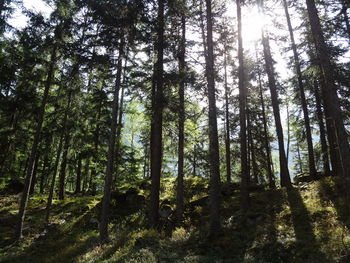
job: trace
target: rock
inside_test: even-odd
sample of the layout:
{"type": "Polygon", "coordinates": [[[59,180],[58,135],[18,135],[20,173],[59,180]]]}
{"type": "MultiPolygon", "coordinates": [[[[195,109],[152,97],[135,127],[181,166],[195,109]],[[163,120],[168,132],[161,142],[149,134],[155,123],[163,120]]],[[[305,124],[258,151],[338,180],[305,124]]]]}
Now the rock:
{"type": "Polygon", "coordinates": [[[315,177],[314,178],[308,173],[303,173],[297,174],[294,178],[294,182],[295,184],[306,183],[310,183],[310,182],[318,180],[325,176],[329,176],[319,172],[317,172],[315,177]]]}
{"type": "Polygon", "coordinates": [[[304,183],[308,183],[314,180],[310,175],[311,174],[305,173],[300,173],[302,174],[297,174],[294,178],[294,183],[297,184],[304,183]]]}

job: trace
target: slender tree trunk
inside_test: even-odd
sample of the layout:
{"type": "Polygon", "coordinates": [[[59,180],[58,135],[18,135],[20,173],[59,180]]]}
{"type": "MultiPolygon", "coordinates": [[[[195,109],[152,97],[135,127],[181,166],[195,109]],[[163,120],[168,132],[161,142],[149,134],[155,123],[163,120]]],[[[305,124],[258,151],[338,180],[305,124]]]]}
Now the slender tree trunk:
{"type": "Polygon", "coordinates": [[[286,152],[287,164],[289,161],[290,144],[290,118],[289,105],[289,101],[287,101],[286,110],[287,118],[286,122],[287,120],[287,147],[286,152]]]}
{"type": "Polygon", "coordinates": [[[52,142],[51,141],[52,136],[47,136],[47,139],[45,143],[46,147],[45,148],[45,153],[44,157],[43,166],[41,171],[40,182],[40,191],[39,189],[40,194],[43,194],[44,192],[44,187],[46,178],[48,178],[48,174],[50,173],[50,158],[49,153],[51,148],[52,142]]]}
{"type": "Polygon", "coordinates": [[[316,177],[316,169],[314,153],[310,121],[304,87],[302,74],[301,70],[300,61],[295,42],[294,34],[289,13],[288,8],[287,0],[283,0],[283,1],[287,23],[291,40],[292,48],[294,59],[294,65],[298,81],[299,94],[303,112],[304,118],[304,122],[306,133],[306,137],[308,148],[308,154],[309,168],[310,176],[314,178],[316,177]]]}
{"type": "Polygon", "coordinates": [[[226,53],[227,47],[225,43],[224,52],[224,77],[225,97],[225,107],[226,133],[225,144],[226,152],[225,150],[226,156],[226,174],[227,182],[231,182],[231,160],[230,141],[230,130],[229,109],[229,98],[228,100],[229,94],[229,90],[227,80],[227,55],[226,53]]]}
{"type": "Polygon", "coordinates": [[[47,177],[46,173],[48,172],[50,168],[49,167],[49,158],[46,158],[46,156],[43,162],[42,170],[41,174],[40,181],[39,193],[42,194],[44,193],[44,190],[45,178],[47,178],[47,177]]]}
{"type": "Polygon", "coordinates": [[[77,173],[76,183],[75,192],[76,194],[81,192],[81,180],[82,164],[82,157],[80,153],[78,156],[77,173]]]}
{"type": "Polygon", "coordinates": [[[82,192],[85,193],[86,191],[88,182],[90,166],[90,156],[85,162],[84,172],[83,175],[83,179],[82,192]]]}
{"type": "Polygon", "coordinates": [[[250,186],[252,181],[251,174],[251,145],[249,133],[250,128],[249,123],[249,110],[246,106],[246,114],[247,132],[247,183],[248,187],[250,186]]]}
{"type": "Polygon", "coordinates": [[[163,70],[164,26],[165,26],[164,19],[164,0],[158,0],[158,22],[157,35],[158,39],[156,44],[157,54],[157,61],[155,71],[155,92],[152,119],[152,126],[151,133],[152,131],[151,142],[151,191],[150,196],[149,219],[149,224],[151,228],[157,228],[159,224],[159,200],[160,182],[162,162],[162,142],[163,106],[163,70]]]}
{"type": "Polygon", "coordinates": [[[345,177],[347,185],[350,185],[350,166],[348,165],[350,162],[350,151],[347,132],[346,131],[343,120],[344,117],[340,107],[339,99],[337,93],[337,88],[335,84],[334,74],[328,48],[326,44],[316,7],[314,0],[306,0],[308,14],[309,14],[310,25],[316,48],[317,53],[319,60],[325,85],[322,85],[322,94],[326,118],[332,125],[327,125],[327,129],[329,137],[329,143],[338,150],[338,158],[337,167],[335,167],[336,173],[345,177]]]}
{"type": "MultiPolygon", "coordinates": [[[[123,122],[124,104],[124,96],[126,81],[127,83],[126,76],[126,71],[128,59],[129,52],[129,48],[128,47],[126,53],[125,58],[125,62],[123,72],[123,76],[121,94],[119,109],[118,120],[118,122],[116,134],[116,151],[115,149],[116,155],[116,176],[114,179],[115,183],[117,180],[117,176],[119,171],[119,167],[121,158],[120,147],[121,149],[121,134],[123,126],[123,122]]],[[[116,183],[115,186],[116,188],[116,183]]]]}
{"type": "MultiPolygon", "coordinates": [[[[177,187],[176,210],[177,223],[180,223],[182,220],[183,211],[184,207],[184,160],[184,134],[185,112],[185,107],[184,103],[185,97],[185,88],[186,66],[185,58],[186,38],[186,23],[185,14],[182,14],[181,21],[181,28],[182,32],[181,39],[179,59],[179,67],[180,79],[178,95],[179,95],[179,116],[178,123],[179,127],[178,134],[178,168],[177,187]]],[[[183,3],[185,4],[185,0],[183,3]]]]}
{"type": "Polygon", "coordinates": [[[268,76],[269,85],[271,96],[273,110],[277,135],[278,139],[279,150],[280,172],[281,186],[284,186],[288,188],[292,187],[291,183],[286,155],[284,146],[283,131],[281,123],[280,112],[276,83],[275,78],[275,74],[273,64],[273,60],[271,54],[268,37],[267,39],[264,32],[262,29],[262,40],[264,55],[266,71],[268,76]]]}
{"type": "Polygon", "coordinates": [[[299,143],[297,143],[297,147],[298,161],[299,165],[300,173],[303,173],[302,158],[301,160],[300,148],[299,143]]]}
{"type": "Polygon", "coordinates": [[[255,152],[253,137],[252,131],[251,114],[250,110],[248,108],[247,110],[247,120],[248,134],[249,150],[251,157],[251,178],[252,183],[256,185],[258,184],[257,167],[255,152]]]}
{"type": "Polygon", "coordinates": [[[67,164],[68,154],[70,143],[70,136],[69,131],[66,131],[64,142],[63,152],[61,165],[59,177],[59,189],[58,196],[59,200],[64,200],[65,196],[65,190],[66,168],[67,164]]]}
{"type": "Polygon", "coordinates": [[[321,98],[320,99],[319,89],[316,81],[315,80],[314,87],[314,93],[316,101],[316,109],[318,121],[320,136],[321,147],[322,155],[323,167],[325,174],[329,175],[330,173],[329,154],[328,155],[329,149],[327,143],[326,136],[326,132],[325,128],[324,121],[321,98]]]}
{"type": "Polygon", "coordinates": [[[192,168],[192,176],[195,177],[196,177],[197,160],[196,145],[196,141],[193,147],[193,153],[192,168]]]}
{"type": "Polygon", "coordinates": [[[103,197],[99,230],[100,236],[100,240],[102,243],[107,242],[109,238],[108,233],[108,228],[110,201],[111,186],[113,177],[114,164],[115,156],[115,145],[117,124],[119,96],[120,87],[121,85],[122,63],[124,55],[124,46],[125,44],[123,36],[120,41],[117,68],[116,85],[115,85],[113,101],[112,106],[112,112],[111,125],[109,137],[108,153],[107,160],[106,172],[103,197]]]}
{"type": "Polygon", "coordinates": [[[46,208],[46,209],[45,221],[47,225],[49,222],[50,215],[54,192],[56,178],[57,176],[57,172],[60,160],[63,144],[66,134],[68,116],[69,108],[70,110],[71,100],[71,92],[69,92],[68,96],[67,107],[66,105],[62,126],[62,130],[60,138],[58,145],[54,167],[51,181],[50,186],[47,203],[46,208]]]}
{"type": "Polygon", "coordinates": [[[30,189],[29,195],[33,195],[35,191],[35,187],[37,182],[37,173],[39,162],[40,155],[40,151],[38,149],[37,153],[37,157],[36,155],[33,171],[33,174],[32,181],[30,189]]]}
{"type": "Polygon", "coordinates": [[[208,86],[209,117],[209,143],[210,177],[210,186],[209,190],[210,206],[209,236],[217,236],[221,228],[220,221],[220,180],[219,157],[218,131],[217,128],[217,114],[215,93],[214,66],[213,36],[212,32],[213,30],[213,24],[211,0],[206,0],[207,31],[207,53],[206,74],[208,86]]]}
{"type": "Polygon", "coordinates": [[[243,55],[242,32],[241,5],[241,0],[236,0],[237,11],[238,35],[238,53],[239,67],[238,71],[239,83],[239,99],[240,121],[240,140],[241,162],[241,199],[241,209],[245,214],[249,208],[249,195],[248,188],[249,180],[248,161],[247,138],[246,110],[246,104],[247,92],[246,88],[244,84],[244,59],[243,55]]]}
{"type": "Polygon", "coordinates": [[[35,158],[36,156],[41,137],[42,126],[43,124],[45,112],[45,106],[46,106],[50,88],[54,77],[54,69],[56,62],[57,49],[57,45],[55,43],[52,49],[45,87],[39,112],[36,130],[29,159],[28,167],[25,178],[23,192],[20,203],[17,223],[15,231],[15,240],[19,241],[22,237],[22,233],[24,220],[28,201],[30,187],[31,185],[33,174],[35,158]]]}
{"type": "Polygon", "coordinates": [[[263,94],[261,77],[260,70],[258,74],[259,89],[260,97],[260,101],[262,109],[262,117],[264,128],[264,143],[266,152],[267,160],[267,168],[269,184],[270,189],[275,189],[275,185],[274,174],[272,170],[272,161],[270,145],[269,140],[267,122],[265,107],[265,104],[263,94]]]}

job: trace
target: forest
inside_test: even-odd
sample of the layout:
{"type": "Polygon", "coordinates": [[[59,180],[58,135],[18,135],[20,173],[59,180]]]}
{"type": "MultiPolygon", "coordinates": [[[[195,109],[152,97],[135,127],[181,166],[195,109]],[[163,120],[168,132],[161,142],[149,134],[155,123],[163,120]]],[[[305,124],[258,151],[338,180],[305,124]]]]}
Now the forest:
{"type": "Polygon", "coordinates": [[[260,262],[264,263],[293,262],[350,262],[350,0],[56,0],[0,0],[0,262],[122,262],[145,263],[168,262],[260,262]]]}

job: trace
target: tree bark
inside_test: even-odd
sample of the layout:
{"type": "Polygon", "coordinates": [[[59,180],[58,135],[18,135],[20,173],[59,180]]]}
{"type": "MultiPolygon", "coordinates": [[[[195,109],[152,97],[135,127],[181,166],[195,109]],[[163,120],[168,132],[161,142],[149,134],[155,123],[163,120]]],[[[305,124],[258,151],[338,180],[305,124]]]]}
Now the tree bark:
{"type": "Polygon", "coordinates": [[[340,107],[339,99],[337,93],[337,88],[335,84],[334,74],[328,49],[321,26],[316,6],[314,0],[306,0],[307,9],[309,17],[312,32],[319,61],[322,71],[322,75],[325,85],[322,85],[322,94],[326,118],[331,124],[326,126],[329,137],[330,146],[337,149],[338,159],[335,169],[337,174],[342,175],[346,178],[347,184],[350,185],[350,166],[348,165],[350,162],[350,151],[347,132],[345,128],[343,119],[344,117],[340,107]]]}
{"type": "Polygon", "coordinates": [[[225,98],[225,118],[226,136],[225,140],[226,168],[226,174],[227,182],[231,182],[231,160],[230,139],[230,130],[229,109],[229,89],[227,81],[227,52],[226,54],[227,46],[225,42],[224,49],[224,78],[225,98]]]}
{"type": "Polygon", "coordinates": [[[124,96],[126,81],[126,71],[128,59],[129,49],[128,47],[125,56],[125,62],[123,72],[123,76],[121,93],[118,117],[118,122],[116,134],[116,169],[116,176],[114,179],[115,183],[117,181],[117,177],[119,170],[119,166],[121,158],[120,147],[121,149],[121,134],[123,126],[123,122],[124,104],[124,96]]]}
{"type": "Polygon", "coordinates": [[[37,157],[36,155],[33,171],[32,181],[31,185],[29,195],[33,195],[35,190],[35,188],[37,181],[37,173],[39,162],[40,156],[40,152],[38,149],[37,153],[37,157]]]}
{"type": "Polygon", "coordinates": [[[216,92],[215,88],[214,71],[214,62],[213,39],[213,24],[211,0],[206,0],[207,31],[207,54],[206,73],[208,88],[209,116],[209,149],[210,171],[210,186],[209,190],[210,210],[209,235],[213,237],[217,236],[221,228],[220,219],[220,180],[219,157],[218,131],[217,126],[216,92]]]}
{"type": "Polygon", "coordinates": [[[279,148],[280,174],[281,186],[289,188],[292,187],[289,173],[288,164],[287,160],[284,146],[283,131],[281,123],[279,103],[274,70],[273,61],[271,54],[268,37],[267,39],[264,32],[262,29],[262,40],[264,55],[266,71],[268,78],[270,91],[274,116],[279,148]]]}
{"type": "Polygon", "coordinates": [[[302,158],[301,160],[300,147],[298,142],[297,147],[298,161],[299,165],[300,173],[303,173],[302,158]]]}
{"type": "Polygon", "coordinates": [[[70,136],[69,131],[66,131],[64,142],[63,152],[61,165],[59,177],[59,189],[58,196],[59,200],[64,200],[65,196],[65,186],[66,172],[66,168],[67,164],[68,154],[70,143],[70,136]]]}
{"type": "Polygon", "coordinates": [[[329,154],[328,155],[329,149],[327,144],[326,135],[326,131],[324,123],[324,117],[322,108],[322,104],[319,92],[319,88],[316,81],[315,80],[314,87],[314,93],[316,101],[316,108],[318,123],[320,135],[321,148],[322,154],[323,169],[325,173],[325,174],[329,175],[330,173],[329,154]]]}
{"type": "Polygon", "coordinates": [[[150,197],[149,220],[149,224],[151,228],[157,228],[159,224],[159,198],[160,184],[162,161],[162,135],[163,113],[163,81],[163,70],[164,36],[164,25],[165,27],[164,18],[164,0],[158,0],[158,16],[157,37],[158,37],[156,45],[157,53],[157,61],[155,69],[155,85],[154,102],[152,111],[151,146],[151,190],[150,197]]]}
{"type": "Polygon", "coordinates": [[[23,194],[22,195],[19,208],[18,217],[15,233],[15,240],[18,241],[22,238],[22,234],[24,219],[28,201],[29,193],[33,175],[34,165],[35,159],[40,141],[41,134],[43,122],[44,121],[45,109],[50,89],[53,81],[57,54],[57,44],[54,44],[52,49],[45,87],[38,116],[37,126],[29,158],[28,169],[27,168],[24,184],[23,194]]]}
{"type": "Polygon", "coordinates": [[[304,87],[302,74],[301,70],[300,61],[295,42],[294,34],[289,13],[288,8],[287,0],[283,0],[284,8],[291,41],[293,54],[294,58],[294,65],[297,77],[298,82],[299,94],[303,112],[304,118],[304,122],[306,133],[306,137],[308,149],[309,172],[311,177],[314,178],[316,177],[316,169],[314,153],[310,121],[304,87]]]}
{"type": "Polygon", "coordinates": [[[251,116],[251,112],[248,107],[247,110],[247,123],[248,131],[247,129],[248,136],[249,154],[251,157],[251,180],[253,184],[257,185],[258,183],[257,168],[255,152],[253,137],[252,130],[251,116]]]}
{"type": "Polygon", "coordinates": [[[76,183],[75,192],[76,194],[81,192],[81,180],[82,164],[82,159],[81,152],[78,156],[77,173],[76,183]]]}
{"type": "MultiPolygon", "coordinates": [[[[182,31],[181,36],[181,40],[179,58],[179,66],[180,80],[178,93],[179,97],[179,116],[178,123],[179,127],[178,134],[178,167],[177,188],[176,207],[176,211],[177,223],[180,223],[182,220],[183,211],[184,207],[184,149],[184,137],[185,111],[185,107],[184,103],[185,97],[185,88],[186,66],[185,58],[186,44],[186,21],[185,14],[182,14],[181,21],[181,29],[182,31]]],[[[185,4],[185,0],[183,3],[185,4]]]]}
{"type": "Polygon", "coordinates": [[[90,158],[89,156],[85,162],[84,172],[83,175],[83,179],[82,192],[84,193],[86,192],[87,184],[88,184],[89,172],[90,168],[89,170],[90,162],[90,158]]]}
{"type": "Polygon", "coordinates": [[[109,135],[109,139],[108,150],[106,171],[102,203],[100,223],[99,230],[101,243],[107,242],[109,238],[108,233],[108,227],[110,203],[110,196],[113,177],[114,164],[115,156],[115,146],[118,113],[119,99],[119,93],[121,84],[122,64],[123,59],[124,55],[124,46],[125,44],[123,36],[122,36],[120,41],[117,68],[116,82],[113,96],[111,126],[109,135]]]}
{"type": "Polygon", "coordinates": [[[244,59],[243,55],[242,32],[241,5],[241,0],[236,0],[237,12],[238,34],[238,54],[239,66],[238,70],[239,86],[239,91],[240,129],[240,135],[241,167],[241,187],[240,185],[241,193],[240,199],[241,205],[241,209],[245,214],[249,208],[249,194],[248,190],[249,178],[248,164],[247,135],[246,110],[247,92],[246,88],[244,84],[244,59]]]}
{"type": "Polygon", "coordinates": [[[275,185],[274,174],[272,170],[272,163],[271,150],[269,140],[267,122],[265,107],[265,102],[264,102],[262,86],[260,70],[258,74],[259,89],[260,97],[260,101],[262,109],[262,117],[264,128],[264,141],[267,159],[267,168],[269,184],[270,189],[275,189],[276,187],[275,185]]]}

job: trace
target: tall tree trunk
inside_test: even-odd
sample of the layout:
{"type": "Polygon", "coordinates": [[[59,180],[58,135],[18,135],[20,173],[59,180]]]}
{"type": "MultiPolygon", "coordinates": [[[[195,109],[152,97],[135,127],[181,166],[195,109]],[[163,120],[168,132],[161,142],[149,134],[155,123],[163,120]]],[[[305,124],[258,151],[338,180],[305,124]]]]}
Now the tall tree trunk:
{"type": "Polygon", "coordinates": [[[304,87],[302,74],[301,70],[300,61],[295,42],[294,34],[289,13],[288,7],[287,0],[283,0],[283,1],[287,23],[291,40],[292,48],[294,59],[294,65],[298,81],[299,94],[303,112],[304,118],[304,122],[306,133],[306,137],[308,149],[308,154],[309,168],[310,176],[314,178],[316,177],[316,169],[314,153],[310,121],[304,87]]]}
{"type": "Polygon", "coordinates": [[[69,91],[68,96],[67,106],[66,106],[63,120],[62,125],[62,130],[57,149],[55,163],[54,165],[52,177],[49,190],[48,198],[46,208],[45,222],[48,224],[49,222],[50,215],[54,192],[56,178],[62,150],[63,144],[66,134],[68,116],[69,108],[70,110],[71,100],[71,91],[70,93],[69,91]]]}
{"type": "Polygon", "coordinates": [[[262,109],[262,117],[264,128],[264,144],[266,152],[267,160],[267,168],[269,184],[270,189],[275,189],[275,185],[274,174],[272,168],[272,161],[271,150],[269,140],[267,122],[265,107],[264,97],[263,96],[262,84],[260,70],[259,68],[258,79],[259,85],[260,101],[262,109]]]}
{"type": "Polygon", "coordinates": [[[39,162],[40,156],[40,152],[38,149],[37,153],[37,157],[36,155],[33,171],[33,173],[31,185],[29,193],[29,195],[33,195],[35,190],[35,188],[37,181],[37,173],[39,162]]]}
{"type": "Polygon", "coordinates": [[[155,71],[155,84],[154,103],[152,111],[151,144],[151,191],[150,196],[149,219],[149,224],[151,228],[157,228],[159,223],[159,200],[160,182],[162,162],[162,141],[163,107],[163,67],[164,39],[164,25],[165,27],[164,18],[164,0],[158,0],[158,20],[157,35],[158,39],[156,44],[157,54],[157,61],[155,71]]]}
{"type": "Polygon", "coordinates": [[[324,123],[324,119],[322,107],[322,104],[319,92],[319,88],[316,81],[315,80],[314,87],[314,93],[316,101],[316,109],[318,121],[320,136],[321,148],[322,154],[321,152],[322,157],[323,167],[325,174],[329,175],[330,173],[329,154],[328,155],[329,149],[327,143],[326,136],[326,132],[324,123]]]}
{"type": "Polygon", "coordinates": [[[42,194],[44,193],[44,188],[45,180],[47,179],[50,172],[50,157],[49,155],[52,143],[52,136],[47,136],[47,138],[45,144],[46,145],[45,150],[43,165],[41,172],[40,181],[40,187],[39,191],[41,195],[42,194]]]}
{"type": "Polygon", "coordinates": [[[251,178],[252,183],[256,185],[258,184],[257,167],[255,152],[253,137],[252,130],[251,116],[251,112],[247,107],[247,118],[248,136],[248,140],[249,150],[251,158],[251,178]]]}
{"type": "Polygon", "coordinates": [[[229,89],[227,81],[227,52],[226,54],[227,46],[225,42],[224,49],[224,78],[225,98],[225,120],[226,136],[225,140],[226,166],[226,177],[228,182],[231,182],[231,159],[230,140],[230,130],[229,109],[229,98],[228,100],[229,94],[229,89]]]}
{"type": "Polygon", "coordinates": [[[116,82],[113,96],[112,111],[111,125],[109,137],[108,153],[107,160],[106,173],[105,177],[104,190],[102,202],[101,214],[99,230],[100,236],[100,241],[103,243],[109,240],[108,233],[108,228],[110,201],[111,184],[112,184],[114,166],[115,154],[115,145],[117,124],[119,96],[120,87],[121,85],[122,63],[124,55],[124,47],[125,43],[122,35],[119,46],[116,82]]]}
{"type": "Polygon", "coordinates": [[[300,150],[299,141],[297,144],[297,148],[298,160],[300,173],[303,173],[302,159],[301,158],[300,150]]]}
{"type": "Polygon", "coordinates": [[[59,177],[59,189],[58,196],[59,200],[64,200],[65,196],[65,189],[66,169],[68,157],[68,153],[70,144],[70,132],[68,131],[66,131],[64,142],[63,152],[61,165],[59,177]]]}
{"type": "MultiPolygon", "coordinates": [[[[176,213],[177,221],[179,224],[182,220],[184,202],[184,182],[183,184],[184,176],[184,134],[185,112],[185,107],[184,103],[185,97],[185,89],[186,67],[185,57],[186,41],[186,21],[185,14],[182,14],[181,21],[181,27],[182,31],[180,48],[179,61],[179,67],[180,79],[178,95],[179,95],[179,116],[178,123],[179,127],[178,134],[178,169],[177,186],[176,209],[176,213]]],[[[183,3],[185,4],[185,0],[183,3]]]]}
{"type": "Polygon", "coordinates": [[[76,182],[75,193],[80,193],[81,191],[81,180],[82,164],[82,157],[81,153],[79,153],[77,163],[78,161],[77,168],[77,173],[76,182]]]}
{"type": "Polygon", "coordinates": [[[23,226],[28,200],[30,187],[31,185],[33,174],[35,160],[40,140],[45,111],[50,88],[52,84],[54,76],[54,68],[56,63],[57,49],[57,44],[54,44],[52,49],[45,87],[38,116],[38,120],[31,151],[29,158],[28,168],[26,173],[23,192],[20,203],[19,207],[18,218],[16,227],[15,232],[15,240],[19,241],[22,237],[23,226]]]}
{"type": "Polygon", "coordinates": [[[314,0],[306,0],[307,7],[311,28],[320,65],[322,70],[322,74],[325,85],[322,85],[322,94],[326,119],[332,124],[328,131],[328,124],[327,126],[327,130],[331,147],[338,149],[338,158],[337,167],[335,167],[336,173],[344,176],[348,185],[350,185],[350,166],[348,165],[350,162],[350,151],[347,132],[344,126],[343,117],[344,117],[340,107],[339,99],[337,93],[337,88],[335,84],[334,73],[333,71],[328,48],[326,44],[316,7],[314,0]]]}
{"type": "Polygon", "coordinates": [[[238,37],[238,50],[239,70],[238,74],[239,80],[239,93],[240,127],[240,140],[241,162],[241,199],[241,208],[244,213],[246,213],[249,207],[249,195],[248,188],[249,180],[248,161],[247,138],[246,110],[246,106],[247,92],[246,88],[244,84],[244,59],[243,55],[242,32],[241,5],[241,0],[236,0],[237,9],[238,37]]]}
{"type": "Polygon", "coordinates": [[[290,118],[289,105],[289,101],[287,101],[286,110],[287,118],[286,122],[287,120],[287,147],[286,152],[287,164],[289,161],[290,144],[290,118]]]}
{"type": "MultiPolygon", "coordinates": [[[[124,100],[125,86],[127,81],[126,78],[126,70],[128,61],[129,49],[128,47],[125,56],[125,62],[123,72],[123,76],[121,93],[118,117],[118,122],[116,134],[116,163],[115,167],[116,171],[116,176],[114,179],[115,183],[117,180],[117,176],[119,171],[119,167],[121,158],[120,147],[121,149],[121,134],[123,126],[123,122],[124,104],[124,100]]],[[[116,183],[114,186],[116,187],[116,183]]]]}
{"type": "Polygon", "coordinates": [[[210,187],[209,191],[210,205],[210,217],[209,236],[217,236],[221,228],[220,221],[220,180],[219,157],[218,131],[217,128],[217,114],[215,93],[214,66],[213,36],[212,32],[213,30],[213,24],[211,0],[206,0],[207,31],[207,53],[206,74],[208,86],[209,117],[209,143],[210,177],[210,187]]]}
{"type": "Polygon", "coordinates": [[[192,176],[195,177],[196,177],[197,161],[196,145],[196,143],[195,141],[193,148],[193,153],[192,168],[192,176]]]}
{"type": "Polygon", "coordinates": [[[83,175],[83,179],[82,192],[85,193],[86,191],[88,182],[90,166],[90,158],[89,156],[85,162],[84,172],[83,175]]]}
{"type": "Polygon", "coordinates": [[[268,37],[265,36],[264,30],[262,30],[262,40],[264,55],[265,62],[266,72],[268,76],[269,85],[271,96],[273,110],[277,135],[278,139],[279,151],[280,171],[280,175],[281,185],[288,188],[292,187],[289,173],[288,164],[287,160],[284,146],[283,131],[281,121],[279,103],[274,70],[273,61],[271,54],[268,37]]]}

